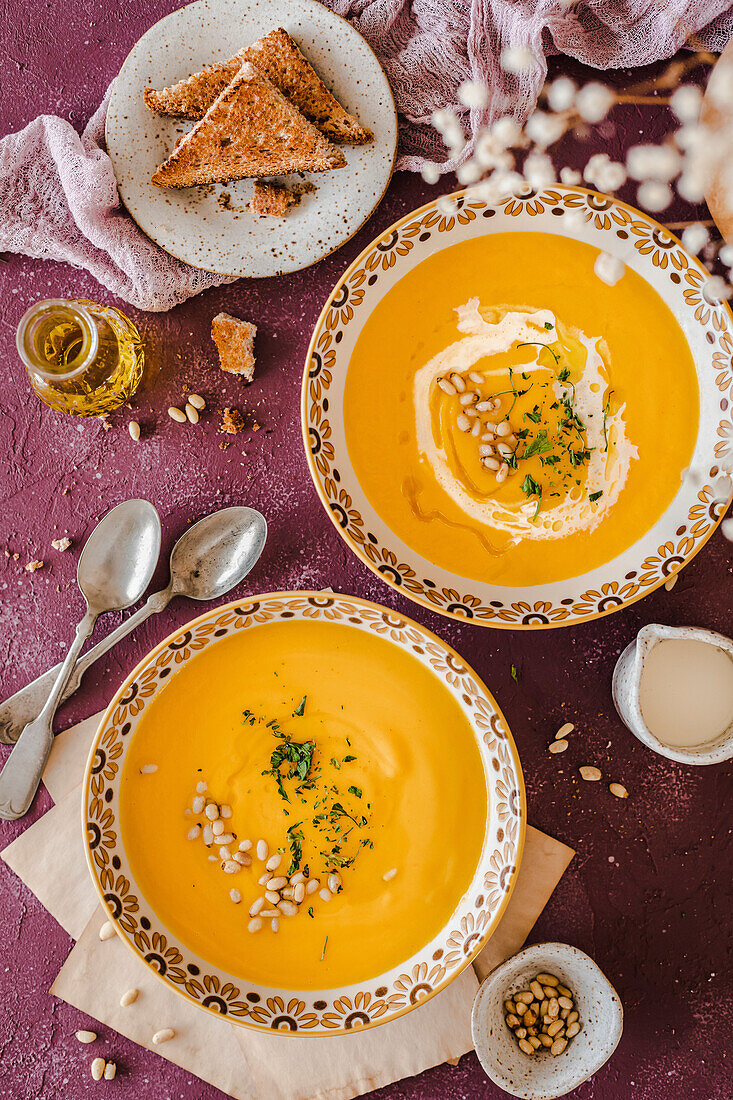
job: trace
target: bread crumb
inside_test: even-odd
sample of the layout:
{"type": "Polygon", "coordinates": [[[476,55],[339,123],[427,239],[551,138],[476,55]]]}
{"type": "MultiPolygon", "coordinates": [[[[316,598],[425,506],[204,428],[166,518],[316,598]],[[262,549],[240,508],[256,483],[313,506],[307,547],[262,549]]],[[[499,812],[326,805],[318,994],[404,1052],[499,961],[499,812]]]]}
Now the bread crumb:
{"type": "Polygon", "coordinates": [[[299,204],[301,196],[284,186],[265,181],[255,180],[253,196],[249,204],[250,211],[256,218],[271,217],[282,219],[286,217],[290,208],[299,204]]]}
{"type": "Polygon", "coordinates": [[[34,572],[44,567],[44,561],[34,560],[28,562],[25,566],[25,571],[34,572]]]}
{"type": "Polygon", "coordinates": [[[72,544],[72,540],[66,536],[60,539],[55,539],[51,541],[52,548],[60,552],[66,551],[72,544]]]}
{"type": "Polygon", "coordinates": [[[219,431],[232,435],[240,433],[245,427],[245,422],[241,412],[235,408],[226,407],[223,411],[222,418],[219,431]]]}
{"type": "Polygon", "coordinates": [[[211,334],[219,354],[221,369],[229,373],[237,374],[247,383],[251,382],[254,376],[255,366],[254,341],[258,328],[252,323],[223,312],[212,318],[211,334]]]}

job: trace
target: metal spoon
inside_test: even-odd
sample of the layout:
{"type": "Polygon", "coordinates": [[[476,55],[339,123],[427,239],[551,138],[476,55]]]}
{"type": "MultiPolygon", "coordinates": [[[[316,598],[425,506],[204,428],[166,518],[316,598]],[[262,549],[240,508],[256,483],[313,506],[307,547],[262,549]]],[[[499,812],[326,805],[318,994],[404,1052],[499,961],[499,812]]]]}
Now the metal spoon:
{"type": "MultiPolygon", "coordinates": [[[[189,528],[174,546],[170,560],[171,579],[166,589],[151,595],[143,606],[78,660],[62,696],[62,702],[76,691],[85,672],[93,663],[149,617],[163,610],[174,596],[184,596],[201,601],[213,600],[221,597],[242,581],[257,562],[265,543],[267,531],[265,519],[258,511],[245,507],[230,507],[208,516],[189,528]]],[[[0,704],[0,742],[15,743],[24,725],[39,713],[61,667],[60,663],[0,704]]]]}
{"type": "Polygon", "coordinates": [[[24,815],[32,802],[53,742],[53,720],[62,695],[83,645],[92,632],[97,619],[103,613],[126,608],[139,599],[149,582],[159,555],[161,532],[160,520],[154,506],[145,500],[130,500],[114,508],[100,521],[87,540],[78,563],[77,582],[87,604],[87,612],[77,626],[75,637],[40,714],[25,726],[0,775],[0,818],[14,820],[24,815]]]}

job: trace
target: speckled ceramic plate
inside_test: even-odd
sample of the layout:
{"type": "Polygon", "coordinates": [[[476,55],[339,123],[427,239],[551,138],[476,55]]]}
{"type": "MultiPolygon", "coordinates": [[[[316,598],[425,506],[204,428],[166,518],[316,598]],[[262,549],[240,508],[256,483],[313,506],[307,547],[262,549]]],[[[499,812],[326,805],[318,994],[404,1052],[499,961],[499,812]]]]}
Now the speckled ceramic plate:
{"type": "Polygon", "coordinates": [[[617,611],[661,586],[700,550],[713,533],[730,502],[730,481],[720,483],[719,457],[733,434],[730,406],[733,393],[733,317],[727,306],[708,299],[706,269],[683,249],[678,239],[647,215],[616,200],[583,189],[557,186],[538,193],[530,191],[494,206],[456,194],[454,214],[441,213],[435,201],[405,216],[369,245],[343,274],[322,311],[310,345],[303,378],[301,415],[305,448],[316,489],[335,526],[351,550],[392,588],[440,614],[486,626],[533,629],[575,624],[617,611]],[[343,420],[345,380],[352,351],[370,312],[407,272],[429,257],[462,241],[493,233],[533,232],[573,237],[617,256],[651,285],[676,317],[688,342],[695,365],[700,395],[699,430],[688,475],[668,508],[644,536],[616,558],[582,576],[536,586],[498,586],[443,570],[411,548],[381,519],[358,482],[349,457],[343,420]]]}
{"type": "Polygon", "coordinates": [[[358,231],[381,200],[391,176],[396,150],[398,121],[388,80],[370,47],[351,25],[314,0],[199,0],[161,19],[135,44],[115,82],[107,113],[106,138],[122,201],[143,231],[172,255],[196,267],[224,275],[262,277],[286,273],[310,266],[342,245],[358,231]],[[255,219],[246,208],[254,186],[251,180],[179,190],[155,187],[149,180],[157,167],[171,153],[176,139],[194,123],[152,114],[142,101],[145,87],[164,88],[218,60],[223,60],[279,25],[286,29],[342,103],[375,133],[374,142],[363,146],[342,146],[348,164],[342,169],[309,176],[317,189],[284,219],[255,219]]]}
{"type": "Polygon", "coordinates": [[[157,646],[123,683],[104,715],[90,752],[83,786],[82,817],[88,866],[98,893],[123,942],[172,989],[197,1006],[239,1024],[267,1032],[272,1029],[307,1035],[337,1035],[395,1020],[439,992],[471,962],[498,924],[513,890],[523,850],[526,822],[524,786],[517,752],[504,717],[486,687],[455,650],[414,621],[378,605],[348,596],[303,591],[268,594],[209,610],[157,646]],[[440,679],[470,722],[483,763],[488,807],[482,852],[470,886],[439,935],[399,966],[351,987],[304,991],[261,987],[214,967],[180,943],[162,923],[133,877],[119,830],[120,779],[128,745],[142,714],[164,685],[175,691],[169,676],[203,650],[240,631],[258,629],[258,625],[293,619],[333,622],[379,636],[413,656],[440,679]]]}

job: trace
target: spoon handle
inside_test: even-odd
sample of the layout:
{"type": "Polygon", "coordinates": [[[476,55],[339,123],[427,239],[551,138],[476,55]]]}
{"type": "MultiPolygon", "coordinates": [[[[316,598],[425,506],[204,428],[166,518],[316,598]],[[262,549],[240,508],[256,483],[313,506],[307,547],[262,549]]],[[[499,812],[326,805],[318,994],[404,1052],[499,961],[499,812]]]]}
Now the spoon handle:
{"type": "MultiPolygon", "coordinates": [[[[17,741],[25,725],[39,715],[62,667],[60,662],[0,704],[0,743],[12,744],[17,741]]],[[[76,661],[68,682],[61,695],[62,703],[78,689],[83,675],[91,665],[131,632],[153,615],[165,609],[174,595],[170,586],[151,595],[143,606],[76,661]]]]}
{"type": "Polygon", "coordinates": [[[25,727],[0,774],[0,819],[15,820],[23,816],[31,805],[41,778],[53,741],[53,719],[62,694],[84,643],[91,633],[98,614],[88,611],[76,628],[76,635],[41,713],[25,727]]]}

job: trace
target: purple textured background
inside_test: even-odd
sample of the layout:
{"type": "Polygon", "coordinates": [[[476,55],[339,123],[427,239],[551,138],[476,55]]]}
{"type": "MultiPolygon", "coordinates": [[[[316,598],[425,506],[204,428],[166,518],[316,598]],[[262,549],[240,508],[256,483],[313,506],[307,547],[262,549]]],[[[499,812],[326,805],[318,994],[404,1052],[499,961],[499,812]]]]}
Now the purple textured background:
{"type": "MultiPolygon", "coordinates": [[[[661,590],[618,615],[570,629],[535,633],[496,632],[441,619],[393,593],[347,552],[316,497],[306,467],[299,430],[299,381],[309,336],[327,294],[344,268],[370,238],[433,192],[421,180],[397,175],[377,213],[356,239],[315,268],[277,281],[245,281],[211,292],[165,315],[135,315],[149,350],[151,370],[133,405],[145,435],[138,445],[128,438],[126,410],[112,414],[109,432],[96,420],[76,421],[48,410],[32,396],[14,349],[15,324],[30,302],[49,296],[85,296],[110,302],[105,291],[81,271],[11,256],[0,268],[0,543],[20,560],[0,556],[0,656],[3,696],[20,686],[60,655],[83,608],[74,581],[79,548],[99,516],[126,497],[145,495],[158,506],[165,529],[162,561],[187,522],[228,503],[250,503],[265,512],[270,530],[267,548],[245,591],[329,586],[379,601],[416,617],[458,648],[498,695],[522,755],[531,823],[575,847],[578,854],[532,933],[532,940],[563,939],[591,953],[618,989],[626,1010],[625,1034],[613,1060],[574,1094],[581,1100],[668,1100],[723,1100],[733,1094],[733,1076],[725,1058],[733,1001],[725,970],[730,966],[731,888],[730,767],[686,768],[646,751],[620,724],[610,699],[610,677],[617,654],[648,621],[699,624],[733,634],[730,610],[731,547],[719,533],[685,571],[671,594],[661,590]],[[223,308],[250,318],[259,325],[257,379],[246,391],[218,371],[208,333],[211,315],[223,308]],[[263,430],[241,434],[222,452],[218,410],[229,403],[255,415],[263,430]],[[164,411],[180,401],[186,385],[207,396],[208,410],[197,428],[173,424],[164,411]],[[579,782],[577,766],[595,762],[632,792],[625,803],[611,797],[605,786],[579,782]],[[565,719],[577,723],[569,751],[559,758],[547,754],[546,743],[565,719]],[[69,533],[75,547],[62,556],[50,548],[50,539],[69,533]],[[45,569],[29,575],[22,566],[34,557],[45,560],[45,569]]],[[[72,1100],[89,1095],[214,1100],[223,1094],[104,1028],[100,1051],[120,1066],[116,1082],[95,1085],[88,1074],[89,1052],[75,1041],[74,1030],[95,1023],[47,993],[69,950],[71,941],[25,887],[0,863],[0,1096],[5,1100],[72,1100]]],[[[0,0],[3,72],[0,132],[17,129],[41,112],[57,112],[83,125],[139,34],[177,4],[161,0],[0,0]]],[[[198,612],[196,606],[180,600],[88,673],[82,690],[60,717],[65,726],[101,708],[129,668],[160,638],[198,612]]],[[[457,1067],[443,1066],[381,1091],[384,1098],[496,1098],[505,1095],[488,1081],[471,1053],[457,1067]]],[[[614,153],[665,126],[661,109],[619,109],[594,142],[614,153]]],[[[0,826],[2,846],[51,805],[43,790],[25,823],[0,826]]],[[[570,142],[568,162],[584,154],[570,142]]],[[[164,583],[164,564],[152,584],[164,583]]]]}

